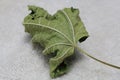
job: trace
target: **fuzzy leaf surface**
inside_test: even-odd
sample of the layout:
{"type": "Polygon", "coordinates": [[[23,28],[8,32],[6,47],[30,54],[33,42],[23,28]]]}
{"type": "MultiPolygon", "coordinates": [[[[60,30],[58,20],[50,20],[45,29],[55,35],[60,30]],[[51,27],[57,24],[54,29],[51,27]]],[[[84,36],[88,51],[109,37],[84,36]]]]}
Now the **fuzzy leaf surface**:
{"type": "Polygon", "coordinates": [[[36,43],[38,43],[44,48],[43,53],[45,55],[54,55],[49,59],[50,69],[50,75],[53,79],[54,78],[63,74],[67,72],[67,70],[68,66],[66,62],[66,58],[67,58],[74,54],[75,46],[77,45],[78,41],[81,42],[82,42],[88,37],[88,33],[85,28],[84,25],[79,16],[79,11],[78,9],[70,8],[65,8],[62,10],[58,10],[54,15],[50,15],[47,11],[42,8],[35,6],[28,6],[28,7],[31,12],[30,14],[25,17],[23,24],[25,27],[25,31],[31,34],[32,36],[32,41],[36,43]]]}

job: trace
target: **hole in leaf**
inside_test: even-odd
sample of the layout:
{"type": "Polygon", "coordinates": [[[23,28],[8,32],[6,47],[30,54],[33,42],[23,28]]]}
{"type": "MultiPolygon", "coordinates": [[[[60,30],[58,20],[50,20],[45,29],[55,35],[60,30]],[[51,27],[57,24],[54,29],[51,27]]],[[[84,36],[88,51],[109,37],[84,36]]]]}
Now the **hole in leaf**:
{"type": "Polygon", "coordinates": [[[85,36],[81,38],[80,37],[79,42],[81,42],[85,41],[88,37],[89,36],[85,36]]]}
{"type": "Polygon", "coordinates": [[[54,72],[54,77],[56,77],[61,76],[61,75],[66,73],[68,69],[67,64],[63,61],[56,69],[54,72]]]}
{"type": "Polygon", "coordinates": [[[31,19],[34,20],[34,17],[31,19]]]}

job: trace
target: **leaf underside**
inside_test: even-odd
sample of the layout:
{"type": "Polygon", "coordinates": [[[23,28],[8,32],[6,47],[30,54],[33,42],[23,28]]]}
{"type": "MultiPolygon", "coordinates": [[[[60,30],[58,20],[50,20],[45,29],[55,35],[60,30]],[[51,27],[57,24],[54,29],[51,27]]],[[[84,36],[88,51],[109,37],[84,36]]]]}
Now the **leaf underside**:
{"type": "Polygon", "coordinates": [[[65,8],[62,10],[58,10],[54,15],[50,15],[47,11],[42,8],[34,6],[28,6],[28,7],[31,12],[30,14],[25,17],[23,24],[25,27],[25,31],[31,34],[32,36],[32,42],[38,43],[44,48],[43,53],[44,55],[48,55],[55,54],[52,58],[49,59],[50,69],[50,75],[53,79],[54,78],[63,74],[67,72],[68,65],[67,64],[65,60],[67,58],[74,54],[74,51],[78,41],[81,42],[83,42],[88,37],[88,33],[85,28],[84,25],[79,16],[79,11],[78,9],[70,8],[65,8]]]}

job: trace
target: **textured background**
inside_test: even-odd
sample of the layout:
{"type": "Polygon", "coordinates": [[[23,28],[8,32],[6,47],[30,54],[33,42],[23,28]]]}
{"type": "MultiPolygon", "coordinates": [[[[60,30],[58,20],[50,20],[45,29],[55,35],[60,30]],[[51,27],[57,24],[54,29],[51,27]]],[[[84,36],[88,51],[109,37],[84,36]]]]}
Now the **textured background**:
{"type": "MultiPolygon", "coordinates": [[[[82,48],[96,57],[100,59],[116,65],[120,66],[120,13],[120,0],[0,0],[0,80],[51,80],[50,76],[49,75],[49,66],[45,57],[41,54],[41,50],[37,47],[34,48],[31,42],[31,38],[28,34],[24,32],[24,28],[22,24],[22,22],[24,18],[29,12],[27,9],[27,5],[35,5],[40,6],[44,8],[49,11],[49,13],[53,14],[59,9],[61,9],[65,7],[70,7],[72,6],[80,9],[80,15],[90,35],[90,36],[86,41],[81,44],[79,44],[82,48]]],[[[119,70],[106,66],[78,53],[76,53],[76,55],[74,59],[73,60],[73,65],[71,65],[69,73],[61,77],[59,77],[53,80],[119,80],[120,78],[120,70],[119,70]]]]}

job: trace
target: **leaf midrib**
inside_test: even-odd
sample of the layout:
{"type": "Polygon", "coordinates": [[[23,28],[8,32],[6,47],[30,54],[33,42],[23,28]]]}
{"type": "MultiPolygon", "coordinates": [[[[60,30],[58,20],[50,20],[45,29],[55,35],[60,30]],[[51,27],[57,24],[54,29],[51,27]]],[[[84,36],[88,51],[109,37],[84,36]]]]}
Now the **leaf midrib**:
{"type": "Polygon", "coordinates": [[[72,30],[71,32],[72,32],[73,41],[75,45],[75,36],[73,24],[67,13],[63,10],[61,10],[66,17],[69,22],[70,25],[72,30]]]}

